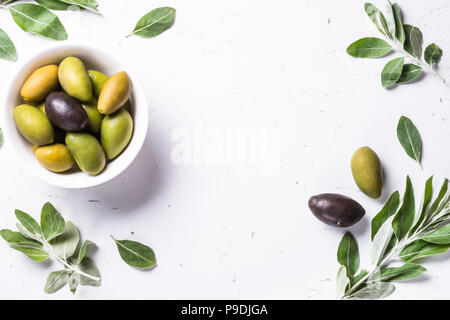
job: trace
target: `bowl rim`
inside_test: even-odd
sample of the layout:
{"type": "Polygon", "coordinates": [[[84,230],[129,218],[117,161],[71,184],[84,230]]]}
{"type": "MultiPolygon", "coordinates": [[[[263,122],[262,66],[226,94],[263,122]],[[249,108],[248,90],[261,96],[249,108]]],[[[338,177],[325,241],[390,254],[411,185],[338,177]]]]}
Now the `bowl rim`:
{"type": "MultiPolygon", "coordinates": [[[[18,64],[12,77],[7,85],[3,99],[4,110],[3,115],[3,125],[5,138],[3,143],[7,153],[11,152],[15,154],[20,166],[24,168],[35,177],[44,182],[57,187],[72,189],[78,189],[95,187],[112,180],[120,175],[134,162],[143,146],[147,136],[149,119],[149,109],[145,91],[137,75],[129,64],[125,62],[126,60],[120,57],[120,54],[107,52],[103,49],[91,44],[87,45],[82,43],[70,41],[66,41],[64,44],[59,43],[48,46],[31,55],[18,64]],[[31,73],[32,68],[48,55],[55,54],[67,50],[71,50],[89,53],[95,52],[95,54],[106,58],[107,61],[119,62],[120,66],[127,72],[131,79],[133,95],[139,99],[138,103],[134,102],[135,113],[139,107],[140,119],[144,117],[145,121],[139,121],[139,135],[136,134],[136,126],[134,125],[133,137],[122,155],[112,161],[116,161],[127,152],[127,155],[122,164],[117,169],[115,173],[104,174],[108,169],[108,165],[103,172],[96,176],[91,176],[84,173],[86,177],[80,183],[78,178],[76,182],[70,181],[70,174],[65,175],[64,179],[60,178],[54,179],[55,175],[60,176],[62,174],[52,172],[42,167],[42,170],[34,170],[30,169],[25,158],[21,156],[19,149],[10,145],[8,136],[17,135],[24,139],[17,130],[12,117],[10,102],[21,93],[13,92],[16,86],[23,73],[27,72],[31,73]]],[[[133,121],[136,125],[135,115],[133,115],[133,121]]]]}

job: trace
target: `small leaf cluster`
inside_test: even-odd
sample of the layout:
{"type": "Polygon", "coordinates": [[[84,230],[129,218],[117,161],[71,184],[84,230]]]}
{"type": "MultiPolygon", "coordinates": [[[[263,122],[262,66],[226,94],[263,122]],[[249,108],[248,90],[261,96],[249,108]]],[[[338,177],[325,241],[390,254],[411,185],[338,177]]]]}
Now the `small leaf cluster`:
{"type": "Polygon", "coordinates": [[[40,262],[51,258],[63,264],[64,269],[50,273],[45,284],[44,291],[47,293],[54,293],[68,284],[71,292],[75,293],[79,285],[101,286],[101,276],[99,271],[91,259],[85,255],[89,247],[96,246],[93,242],[88,240],[81,242],[80,235],[78,230],[74,223],[65,220],[52,204],[48,202],[42,207],[40,225],[35,219],[25,212],[18,210],[14,211],[19,222],[16,224],[18,231],[14,231],[6,229],[0,230],[0,236],[9,243],[10,247],[21,252],[34,261],[40,262]]]}
{"type": "Polygon", "coordinates": [[[340,242],[337,255],[337,259],[340,264],[337,276],[337,294],[339,298],[379,299],[389,296],[395,289],[392,282],[413,279],[427,270],[415,262],[419,258],[446,252],[450,247],[450,193],[448,189],[448,179],[444,181],[437,196],[433,199],[433,176],[426,181],[423,198],[420,206],[416,211],[414,190],[410,178],[407,177],[405,190],[401,203],[399,191],[394,191],[381,210],[372,220],[371,227],[372,248],[370,254],[372,265],[370,271],[359,268],[359,251],[357,242],[351,233],[347,232],[340,242]],[[403,261],[402,265],[392,267],[391,263],[398,260],[403,261]]]}
{"type": "Polygon", "coordinates": [[[405,57],[398,57],[391,60],[385,65],[381,73],[381,82],[383,87],[390,87],[397,84],[404,84],[409,83],[419,78],[425,68],[434,74],[444,82],[446,81],[435,71],[435,68],[440,61],[443,53],[441,49],[434,43],[427,46],[423,55],[423,35],[420,29],[414,26],[403,23],[402,13],[398,4],[387,1],[386,11],[386,15],[371,3],[365,3],[364,8],[368,16],[386,40],[374,37],[366,37],[353,42],[347,49],[347,53],[353,57],[364,58],[377,58],[385,56],[396,50],[402,53],[405,57]],[[413,61],[413,63],[405,63],[405,58],[413,61]],[[422,54],[425,61],[422,61],[422,54]]]}

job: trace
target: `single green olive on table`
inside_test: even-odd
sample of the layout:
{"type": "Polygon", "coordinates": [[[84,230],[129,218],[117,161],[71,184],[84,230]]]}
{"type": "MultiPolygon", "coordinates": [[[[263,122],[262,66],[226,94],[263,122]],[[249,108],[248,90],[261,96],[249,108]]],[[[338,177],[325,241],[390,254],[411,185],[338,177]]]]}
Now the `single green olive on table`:
{"type": "Polygon", "coordinates": [[[395,50],[404,56],[395,58],[388,62],[383,69],[381,75],[381,82],[383,87],[390,87],[394,85],[409,83],[419,78],[425,68],[445,83],[445,79],[436,72],[436,66],[440,62],[443,52],[436,44],[432,43],[425,49],[424,56],[424,61],[422,61],[423,49],[423,35],[419,28],[403,23],[402,13],[398,4],[387,1],[386,11],[384,15],[380,10],[370,3],[365,3],[364,8],[368,16],[386,40],[373,37],[366,37],[358,40],[349,45],[346,52],[353,57],[364,58],[377,58],[386,56],[395,50]],[[405,63],[405,58],[413,62],[411,63],[405,63]]]}
{"type": "Polygon", "coordinates": [[[383,184],[383,175],[380,160],[375,152],[371,148],[366,146],[358,149],[353,155],[351,161],[351,168],[353,177],[357,185],[362,192],[368,196],[375,199],[381,196],[383,184]]]}
{"type": "Polygon", "coordinates": [[[45,169],[59,173],[72,169],[75,162],[83,172],[93,176],[100,174],[105,168],[107,159],[112,160],[118,157],[127,147],[132,139],[133,131],[133,119],[128,110],[132,88],[131,81],[127,73],[123,71],[109,77],[96,70],[87,71],[82,60],[75,57],[68,57],[63,59],[59,66],[53,65],[44,66],[34,71],[25,82],[21,91],[21,97],[26,101],[33,104],[23,104],[14,108],[13,117],[19,131],[25,139],[35,145],[35,156],[45,169]],[[60,85],[64,91],[57,91],[60,85]],[[95,97],[99,94],[99,100],[95,97]]]}

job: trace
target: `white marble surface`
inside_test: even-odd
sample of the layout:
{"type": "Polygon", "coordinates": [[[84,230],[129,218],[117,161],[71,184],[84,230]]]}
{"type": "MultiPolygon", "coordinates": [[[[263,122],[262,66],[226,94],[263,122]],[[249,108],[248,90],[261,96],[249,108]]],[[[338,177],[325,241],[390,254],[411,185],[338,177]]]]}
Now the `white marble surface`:
{"type": "MultiPolygon", "coordinates": [[[[364,266],[368,266],[369,223],[389,193],[403,186],[405,175],[410,174],[420,194],[425,177],[433,174],[438,178],[449,175],[448,155],[450,93],[448,87],[429,74],[420,82],[390,90],[381,89],[379,75],[386,60],[355,60],[345,54],[346,45],[360,37],[378,35],[376,30],[363,12],[363,1],[305,0],[268,1],[246,0],[139,1],[99,0],[102,17],[86,12],[73,14],[59,13],[71,39],[99,45],[130,60],[141,78],[149,97],[150,129],[144,148],[135,163],[120,177],[102,186],[85,190],[68,190],[52,187],[34,179],[18,165],[7,147],[0,150],[1,227],[14,228],[14,209],[19,208],[37,216],[43,203],[49,200],[68,218],[78,225],[83,235],[99,244],[94,258],[103,276],[101,288],[82,287],[74,299],[132,298],[140,299],[193,298],[228,299],[334,299],[334,278],[337,270],[336,249],[344,230],[329,228],[315,219],[306,207],[310,195],[325,192],[340,192],[357,199],[368,210],[365,219],[351,229],[359,241],[364,266]],[[170,154],[177,142],[172,141],[173,133],[198,127],[209,133],[251,129],[257,132],[267,132],[279,142],[270,154],[277,160],[270,172],[262,172],[260,164],[219,163],[209,164],[204,161],[190,164],[175,164],[170,154]],[[386,179],[382,200],[370,200],[357,190],[349,169],[349,159],[355,148],[370,145],[383,161],[386,179]],[[177,19],[173,28],[155,39],[124,38],[143,13],[164,4],[177,8],[177,19]],[[109,235],[145,242],[154,248],[159,264],[152,272],[135,271],[121,261],[109,235]],[[424,143],[423,171],[407,157],[396,139],[395,129],[399,115],[406,115],[414,121],[422,134],[424,143]]],[[[67,287],[50,297],[42,289],[48,273],[60,267],[56,264],[35,264],[0,241],[0,298],[73,299],[67,287]]],[[[446,54],[450,51],[449,25],[450,6],[446,0],[414,1],[398,0],[405,12],[405,21],[423,29],[426,43],[437,42],[444,50],[441,72],[450,79],[450,62],[446,54]]],[[[400,284],[391,298],[450,298],[449,254],[425,261],[428,272],[418,280],[400,284]]],[[[7,11],[0,9],[0,25],[14,40],[22,60],[54,42],[23,33],[12,21],[7,11]]],[[[0,61],[0,87],[5,88],[17,64],[0,61]]]]}

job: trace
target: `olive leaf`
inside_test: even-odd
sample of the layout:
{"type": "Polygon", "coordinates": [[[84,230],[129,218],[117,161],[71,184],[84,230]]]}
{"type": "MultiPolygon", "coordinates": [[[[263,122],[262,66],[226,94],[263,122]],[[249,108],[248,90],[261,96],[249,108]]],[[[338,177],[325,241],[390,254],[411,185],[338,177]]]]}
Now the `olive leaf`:
{"type": "Polygon", "coordinates": [[[377,283],[373,285],[367,286],[360,290],[354,295],[356,298],[365,299],[381,299],[386,297],[393,293],[395,291],[395,287],[390,283],[382,282],[377,282],[377,283]]]}
{"type": "Polygon", "coordinates": [[[80,239],[78,229],[72,222],[68,221],[65,224],[65,228],[62,234],[49,242],[53,245],[55,253],[62,259],[67,259],[73,255],[78,245],[80,239]]]}
{"type": "Polygon", "coordinates": [[[337,298],[341,298],[345,293],[346,289],[350,282],[349,278],[347,276],[347,271],[345,266],[341,265],[338,271],[336,278],[336,294],[337,298]]]}
{"type": "Polygon", "coordinates": [[[351,280],[356,273],[359,267],[359,254],[358,245],[355,239],[351,233],[347,232],[343,237],[339,245],[337,255],[337,259],[340,264],[346,267],[347,273],[347,277],[351,280]]]}
{"type": "Polygon", "coordinates": [[[10,12],[17,25],[23,30],[30,33],[42,36],[56,40],[67,40],[67,32],[57,16],[46,8],[38,5],[25,3],[9,7],[10,12]]]}
{"type": "Polygon", "coordinates": [[[391,225],[395,216],[392,216],[386,219],[386,220],[375,235],[372,244],[370,255],[372,265],[378,265],[383,258],[387,250],[393,235],[393,231],[391,225]]]}
{"type": "Polygon", "coordinates": [[[0,58],[3,59],[11,61],[16,61],[17,59],[17,54],[16,49],[13,43],[7,34],[0,28],[0,58]]]}
{"type": "Polygon", "coordinates": [[[396,83],[401,78],[404,63],[404,59],[405,58],[401,57],[400,58],[396,58],[388,62],[384,68],[383,69],[381,74],[381,78],[382,86],[384,87],[388,87],[396,83]]]}
{"type": "Polygon", "coordinates": [[[14,242],[10,243],[10,247],[23,253],[31,259],[38,262],[46,260],[49,256],[48,252],[46,252],[43,248],[42,244],[33,242],[31,241],[22,241],[20,242],[14,242]]]}
{"type": "Polygon", "coordinates": [[[427,270],[427,269],[417,264],[411,263],[407,263],[400,267],[382,268],[380,271],[380,276],[377,280],[385,282],[390,281],[402,281],[412,279],[420,275],[427,270]]]}
{"type": "Polygon", "coordinates": [[[409,25],[404,25],[405,38],[404,47],[404,48],[408,53],[417,58],[420,59],[422,52],[423,36],[421,31],[419,28],[409,25]]]}
{"type": "Polygon", "coordinates": [[[382,20],[382,24],[387,25],[387,24],[386,20],[384,16],[373,4],[369,3],[365,3],[364,8],[371,21],[375,24],[378,30],[384,35],[386,35],[384,31],[383,30],[382,25],[378,22],[382,20]]]}
{"type": "Polygon", "coordinates": [[[80,269],[84,274],[79,273],[80,283],[81,285],[90,286],[100,286],[101,284],[101,275],[99,271],[92,260],[88,257],[85,257],[79,266],[80,269]],[[86,274],[90,276],[90,277],[85,276],[85,274],[86,274]],[[96,278],[97,279],[93,279],[92,277],[96,278]]]}
{"type": "Polygon", "coordinates": [[[41,228],[37,222],[28,214],[20,210],[15,210],[15,215],[22,225],[31,235],[36,236],[43,235],[41,228]]]}
{"type": "MultiPolygon", "coordinates": [[[[426,180],[424,194],[422,201],[421,208],[419,213],[420,214],[415,216],[415,219],[414,226],[411,230],[409,235],[411,236],[421,225],[424,220],[425,219],[428,206],[432,199],[433,191],[433,176],[426,180]]],[[[447,190],[445,190],[444,195],[446,191],[447,190]]],[[[441,192],[442,194],[442,189],[441,192]]],[[[444,196],[443,194],[442,197],[444,196]]]]}
{"type": "Polygon", "coordinates": [[[71,5],[72,4],[65,3],[59,0],[35,0],[38,4],[48,9],[55,10],[68,10],[71,5]]]}
{"type": "Polygon", "coordinates": [[[423,69],[419,66],[412,64],[405,64],[403,67],[401,75],[397,82],[398,83],[407,83],[412,81],[418,78],[422,73],[423,69]]]}
{"type": "Polygon", "coordinates": [[[373,219],[371,225],[371,239],[373,240],[377,232],[387,219],[396,213],[400,203],[399,200],[400,196],[398,191],[394,191],[389,198],[386,203],[381,210],[373,219]]]}
{"type": "Polygon", "coordinates": [[[49,293],[53,293],[64,287],[68,282],[70,274],[67,270],[60,270],[62,271],[57,271],[50,273],[48,277],[44,288],[44,292],[49,293]]]}
{"type": "Polygon", "coordinates": [[[386,7],[386,14],[387,12],[386,19],[386,24],[387,32],[390,36],[391,39],[393,39],[396,34],[396,20],[394,14],[393,8],[391,3],[390,0],[387,0],[386,7]]]}
{"type": "Polygon", "coordinates": [[[39,242],[38,242],[33,239],[28,238],[23,235],[23,234],[19,232],[15,232],[7,229],[4,229],[0,230],[0,236],[6,241],[10,243],[26,242],[28,241],[37,244],[39,244],[39,242]]]}
{"type": "Polygon", "coordinates": [[[397,136],[400,143],[404,149],[408,156],[415,160],[421,167],[421,161],[422,143],[420,135],[416,127],[410,119],[404,116],[402,116],[399,120],[397,127],[397,136]]]}
{"type": "Polygon", "coordinates": [[[425,240],[420,239],[413,242],[406,247],[400,252],[399,256],[403,261],[409,262],[425,256],[433,255],[443,253],[449,249],[450,245],[448,244],[437,244],[425,241],[425,240]]]}
{"type": "Polygon", "coordinates": [[[123,261],[129,265],[133,267],[140,268],[151,268],[156,266],[156,259],[153,250],[149,247],[141,243],[135,241],[127,240],[116,240],[112,235],[111,237],[116,244],[120,255],[123,261]]]}
{"type": "Polygon", "coordinates": [[[94,0],[60,0],[60,1],[70,5],[75,5],[88,10],[92,11],[96,13],[99,13],[98,7],[98,3],[94,0]]]}
{"type": "Polygon", "coordinates": [[[382,39],[377,38],[373,37],[367,37],[358,40],[348,46],[346,52],[350,55],[354,57],[365,58],[372,58],[381,57],[386,55],[392,51],[392,47],[388,43],[382,39]]]}
{"type": "Polygon", "coordinates": [[[437,46],[435,43],[431,44],[425,49],[424,58],[427,63],[431,66],[435,65],[433,64],[438,64],[440,61],[443,53],[442,49],[437,46]]]}
{"type": "Polygon", "coordinates": [[[154,37],[162,33],[173,26],[175,20],[176,10],[170,7],[161,7],[153,10],[149,12],[140,19],[132,32],[129,36],[136,35],[148,38],[154,37]]]}
{"type": "Polygon", "coordinates": [[[43,234],[48,241],[49,241],[60,235],[64,232],[65,228],[65,223],[64,219],[58,211],[54,207],[51,203],[48,202],[44,204],[41,213],[41,226],[43,234]]]}
{"type": "Polygon", "coordinates": [[[395,36],[398,41],[403,45],[405,41],[405,34],[403,26],[401,9],[400,8],[396,2],[392,6],[395,22],[395,36]]]}
{"type": "Polygon", "coordinates": [[[392,223],[392,227],[397,238],[399,240],[403,239],[406,236],[413,225],[414,221],[415,211],[415,202],[414,193],[411,181],[408,175],[406,181],[406,186],[404,194],[403,201],[402,205],[395,217],[392,223]]]}
{"type": "Polygon", "coordinates": [[[446,225],[439,228],[432,232],[421,237],[421,239],[431,243],[440,244],[450,244],[450,225],[446,225]]]}

